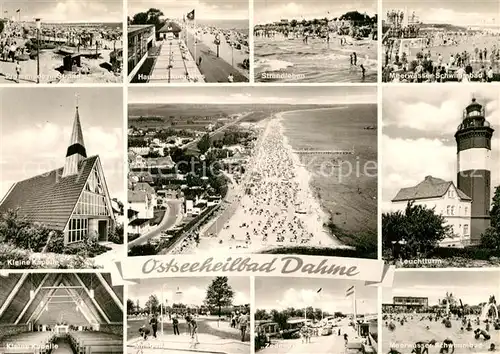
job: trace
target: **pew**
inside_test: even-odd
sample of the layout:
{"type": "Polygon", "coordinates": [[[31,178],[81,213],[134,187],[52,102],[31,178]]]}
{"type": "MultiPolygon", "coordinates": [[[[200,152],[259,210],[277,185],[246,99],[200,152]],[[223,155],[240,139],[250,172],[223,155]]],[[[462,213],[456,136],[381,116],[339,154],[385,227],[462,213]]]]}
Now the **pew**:
{"type": "Polygon", "coordinates": [[[0,342],[0,353],[11,354],[46,354],[50,353],[52,349],[51,346],[54,338],[54,334],[50,332],[27,332],[3,338],[0,342]]]}

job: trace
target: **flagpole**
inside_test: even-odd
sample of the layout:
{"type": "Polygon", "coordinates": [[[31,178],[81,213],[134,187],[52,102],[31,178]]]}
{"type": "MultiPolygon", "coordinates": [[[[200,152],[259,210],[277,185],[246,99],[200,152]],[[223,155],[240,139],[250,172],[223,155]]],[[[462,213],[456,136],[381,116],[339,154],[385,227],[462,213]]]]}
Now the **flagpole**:
{"type": "Polygon", "coordinates": [[[357,316],[356,299],[356,288],[354,285],[353,300],[353,306],[354,320],[355,326],[357,322],[357,316]]]}
{"type": "Polygon", "coordinates": [[[195,11],[194,18],[194,46],[195,62],[197,59],[197,46],[196,23],[196,19],[197,15],[195,11]]]}

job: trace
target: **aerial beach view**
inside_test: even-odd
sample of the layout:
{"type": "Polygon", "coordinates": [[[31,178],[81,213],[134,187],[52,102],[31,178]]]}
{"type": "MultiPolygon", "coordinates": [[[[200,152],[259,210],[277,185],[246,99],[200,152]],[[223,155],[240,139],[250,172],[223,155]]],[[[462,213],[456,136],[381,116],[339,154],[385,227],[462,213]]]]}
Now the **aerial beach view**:
{"type": "Polygon", "coordinates": [[[500,80],[500,50],[498,45],[500,36],[500,21],[498,1],[486,0],[482,2],[442,0],[430,3],[425,2],[388,0],[383,2],[382,38],[383,50],[383,82],[421,83],[426,82],[491,82],[500,80]]]}
{"type": "Polygon", "coordinates": [[[393,287],[383,289],[382,318],[383,322],[382,335],[383,353],[395,354],[424,353],[432,354],[445,353],[479,353],[484,354],[497,351],[500,341],[500,320],[497,300],[500,295],[500,279],[498,270],[478,272],[458,269],[452,272],[442,271],[428,272],[424,271],[408,272],[396,272],[393,287]]]}
{"type": "Polygon", "coordinates": [[[33,1],[0,2],[1,11],[0,18],[0,82],[17,84],[44,83],[119,83],[123,81],[121,72],[123,63],[122,20],[122,5],[120,1],[112,0],[98,0],[86,3],[67,0],[57,2],[33,1]]]}
{"type": "Polygon", "coordinates": [[[296,82],[313,83],[340,82],[377,82],[377,2],[370,0],[358,1],[352,4],[322,0],[293,2],[286,0],[269,1],[265,0],[255,0],[254,5],[254,51],[255,78],[256,82],[279,82],[292,83],[296,82]]]}
{"type": "Polygon", "coordinates": [[[377,131],[375,92],[374,88],[349,88],[347,96],[336,89],[328,89],[328,94],[313,88],[306,93],[295,88],[282,89],[279,95],[267,88],[254,88],[246,91],[238,90],[228,96],[217,92],[193,90],[175,94],[171,91],[132,91],[129,106],[129,204],[136,216],[129,220],[129,255],[158,254],[207,254],[215,251],[223,253],[285,253],[330,254],[370,258],[376,255],[377,167],[376,141],[377,131]],[[211,95],[210,104],[198,104],[202,94],[211,95]],[[185,103],[170,104],[175,99],[185,103]],[[153,200],[152,204],[144,205],[146,200],[153,200]]]}
{"type": "Polygon", "coordinates": [[[228,2],[217,0],[189,1],[178,1],[134,0],[128,2],[129,66],[129,83],[217,83],[248,82],[249,70],[249,37],[248,1],[242,0],[228,2]]]}

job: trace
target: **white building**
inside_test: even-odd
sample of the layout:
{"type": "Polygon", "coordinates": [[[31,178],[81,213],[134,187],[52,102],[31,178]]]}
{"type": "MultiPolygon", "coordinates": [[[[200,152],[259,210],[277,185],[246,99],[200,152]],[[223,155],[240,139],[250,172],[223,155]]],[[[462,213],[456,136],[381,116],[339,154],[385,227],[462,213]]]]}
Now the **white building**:
{"type": "Polygon", "coordinates": [[[456,187],[454,183],[430,176],[426,176],[424,180],[415,186],[401,189],[391,202],[394,209],[404,211],[409,201],[413,201],[415,205],[424,205],[429,208],[433,208],[436,214],[442,215],[445,219],[448,225],[452,226],[454,236],[441,241],[440,246],[445,247],[463,247],[469,245],[471,241],[470,227],[471,223],[471,211],[472,199],[456,187]]]}

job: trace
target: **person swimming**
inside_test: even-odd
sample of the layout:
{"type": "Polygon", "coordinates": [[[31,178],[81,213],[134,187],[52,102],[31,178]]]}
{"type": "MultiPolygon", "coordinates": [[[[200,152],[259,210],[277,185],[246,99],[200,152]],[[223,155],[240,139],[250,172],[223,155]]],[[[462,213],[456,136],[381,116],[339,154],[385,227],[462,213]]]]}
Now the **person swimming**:
{"type": "Polygon", "coordinates": [[[420,354],[429,354],[429,346],[434,346],[436,343],[437,342],[433,339],[429,341],[422,341],[416,342],[414,347],[411,353],[420,354]]]}
{"type": "Polygon", "coordinates": [[[440,349],[439,354],[453,354],[454,352],[454,344],[452,340],[448,338],[446,338],[443,342],[440,349]],[[450,350],[451,348],[451,352],[450,350]]]}

